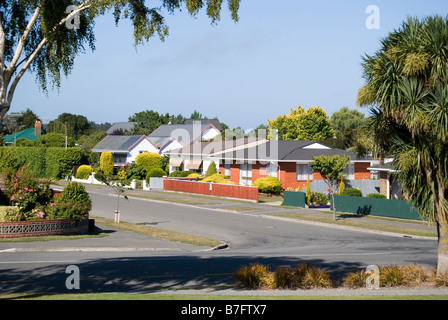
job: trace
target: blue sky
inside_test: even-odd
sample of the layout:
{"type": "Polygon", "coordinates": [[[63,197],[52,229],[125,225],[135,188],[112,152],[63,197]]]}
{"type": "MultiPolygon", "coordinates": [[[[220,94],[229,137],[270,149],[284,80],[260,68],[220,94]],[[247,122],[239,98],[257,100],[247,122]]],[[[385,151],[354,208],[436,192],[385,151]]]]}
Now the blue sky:
{"type": "Polygon", "coordinates": [[[10,112],[18,112],[30,108],[46,121],[54,119],[63,112],[83,115],[96,123],[125,121],[135,113],[149,109],[164,113],[189,115],[196,110],[209,117],[217,117],[232,128],[239,127],[245,129],[254,128],[301,105],[306,109],[315,105],[323,108],[329,115],[345,106],[355,110],[357,90],[362,86],[361,57],[364,53],[374,53],[379,47],[379,40],[398,27],[407,16],[448,15],[448,2],[444,0],[391,0],[387,1],[371,0],[328,0],[310,1],[288,0],[241,0],[240,21],[234,24],[225,6],[221,21],[212,26],[203,12],[193,19],[185,10],[166,17],[170,30],[170,36],[163,43],[156,37],[143,46],[133,47],[132,28],[124,20],[117,28],[110,14],[102,17],[96,23],[96,50],[79,56],[71,75],[63,81],[60,90],[50,90],[48,96],[39,90],[33,74],[25,75],[17,89],[10,112]],[[368,16],[365,9],[370,5],[376,5],[380,11],[380,29],[368,29],[365,24],[368,16]]]}

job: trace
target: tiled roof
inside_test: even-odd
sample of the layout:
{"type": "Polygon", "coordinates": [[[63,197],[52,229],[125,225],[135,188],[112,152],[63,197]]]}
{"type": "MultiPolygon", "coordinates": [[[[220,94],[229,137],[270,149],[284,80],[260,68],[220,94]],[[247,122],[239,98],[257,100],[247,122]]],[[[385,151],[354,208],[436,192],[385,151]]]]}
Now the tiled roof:
{"type": "Polygon", "coordinates": [[[100,152],[104,151],[115,152],[127,152],[131,146],[132,146],[137,142],[146,137],[143,135],[129,136],[123,135],[108,135],[101,141],[91,150],[94,152],[100,152]]]}

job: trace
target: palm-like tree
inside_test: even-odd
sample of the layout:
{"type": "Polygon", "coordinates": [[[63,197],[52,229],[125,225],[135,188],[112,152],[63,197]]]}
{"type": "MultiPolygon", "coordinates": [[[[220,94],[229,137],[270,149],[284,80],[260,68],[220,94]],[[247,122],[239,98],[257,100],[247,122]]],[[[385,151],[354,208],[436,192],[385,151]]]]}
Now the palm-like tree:
{"type": "Polygon", "coordinates": [[[438,276],[448,273],[448,233],[447,210],[448,184],[448,20],[439,16],[434,16],[423,19],[409,18],[398,28],[381,41],[381,49],[371,56],[367,55],[363,58],[363,68],[366,84],[358,91],[358,105],[369,107],[373,113],[368,127],[377,157],[390,157],[394,159],[393,164],[398,171],[398,181],[422,217],[437,224],[439,245],[437,272],[438,276]]]}

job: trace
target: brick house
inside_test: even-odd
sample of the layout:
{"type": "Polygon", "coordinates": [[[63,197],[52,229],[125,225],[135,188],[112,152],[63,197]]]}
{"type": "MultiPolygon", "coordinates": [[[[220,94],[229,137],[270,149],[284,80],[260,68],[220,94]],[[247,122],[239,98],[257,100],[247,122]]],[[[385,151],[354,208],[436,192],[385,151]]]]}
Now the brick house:
{"type": "Polygon", "coordinates": [[[247,145],[245,147],[230,151],[226,150],[222,152],[208,155],[209,159],[214,159],[215,163],[219,163],[219,172],[226,175],[230,180],[238,184],[245,185],[250,185],[259,178],[270,176],[277,177],[281,182],[284,189],[293,188],[293,189],[305,187],[307,180],[323,180],[318,172],[315,172],[309,164],[314,156],[327,155],[331,156],[337,154],[350,156],[351,160],[345,171],[346,179],[351,180],[355,180],[370,179],[371,175],[369,168],[374,160],[367,158],[358,160],[356,154],[345,150],[335,149],[315,141],[293,141],[271,140],[253,146],[247,145]]]}

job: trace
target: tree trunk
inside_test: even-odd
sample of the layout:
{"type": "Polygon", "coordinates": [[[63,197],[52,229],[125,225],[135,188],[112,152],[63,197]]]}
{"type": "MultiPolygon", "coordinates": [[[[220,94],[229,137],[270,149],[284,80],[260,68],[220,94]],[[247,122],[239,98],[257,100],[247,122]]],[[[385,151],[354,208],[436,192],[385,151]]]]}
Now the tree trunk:
{"type": "Polygon", "coordinates": [[[438,227],[438,254],[437,273],[437,277],[440,277],[444,275],[448,275],[448,224],[445,218],[445,221],[439,222],[437,223],[438,227]]]}
{"type": "Polygon", "coordinates": [[[436,174],[433,184],[434,192],[435,215],[437,224],[438,238],[438,256],[437,273],[437,277],[448,275],[448,228],[447,211],[445,195],[445,186],[442,178],[440,174],[436,174]]]}

